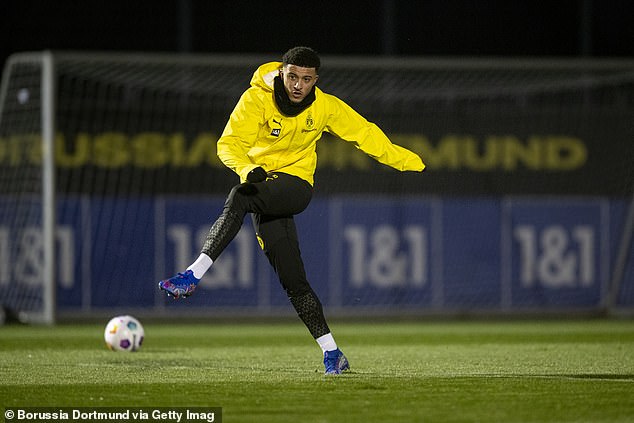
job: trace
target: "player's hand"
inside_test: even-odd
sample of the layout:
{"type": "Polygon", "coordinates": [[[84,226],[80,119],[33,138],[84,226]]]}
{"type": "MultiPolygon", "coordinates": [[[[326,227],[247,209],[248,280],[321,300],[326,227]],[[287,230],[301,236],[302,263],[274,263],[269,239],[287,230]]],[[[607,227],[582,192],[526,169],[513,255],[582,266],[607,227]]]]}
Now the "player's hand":
{"type": "Polygon", "coordinates": [[[265,181],[267,177],[267,172],[261,167],[257,167],[253,169],[247,174],[247,181],[251,183],[255,183],[265,181]]]}

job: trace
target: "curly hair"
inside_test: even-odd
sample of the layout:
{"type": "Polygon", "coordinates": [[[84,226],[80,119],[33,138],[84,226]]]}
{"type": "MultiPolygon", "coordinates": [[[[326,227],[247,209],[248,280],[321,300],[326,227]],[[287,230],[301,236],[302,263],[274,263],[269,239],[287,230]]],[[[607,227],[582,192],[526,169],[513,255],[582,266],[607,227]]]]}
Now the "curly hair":
{"type": "Polygon", "coordinates": [[[282,58],[283,65],[291,64],[302,67],[311,68],[315,68],[318,72],[320,65],[320,59],[316,51],[309,47],[298,46],[292,48],[285,53],[282,58]]]}

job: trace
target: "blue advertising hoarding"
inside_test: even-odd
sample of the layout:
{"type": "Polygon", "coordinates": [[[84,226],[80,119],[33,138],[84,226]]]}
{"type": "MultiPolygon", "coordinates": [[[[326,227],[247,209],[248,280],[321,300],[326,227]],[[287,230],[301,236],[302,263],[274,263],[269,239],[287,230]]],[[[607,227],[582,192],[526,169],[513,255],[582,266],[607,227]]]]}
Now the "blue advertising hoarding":
{"type": "MultiPolygon", "coordinates": [[[[308,278],[325,307],[339,310],[416,311],[488,311],[593,309],[602,306],[606,296],[626,208],[625,201],[610,201],[604,198],[575,198],[565,199],[516,197],[508,198],[362,197],[315,198],[307,210],[295,218],[308,278]]],[[[58,201],[56,243],[57,304],[60,311],[83,311],[132,308],[157,309],[172,308],[263,311],[290,306],[273,270],[258,245],[248,215],[241,231],[204,277],[195,295],[185,301],[168,300],[155,286],[158,280],[183,270],[197,255],[211,224],[221,212],[224,198],[169,197],[124,199],[75,196],[58,201]]],[[[37,231],[18,231],[7,222],[0,221],[0,284],[15,280],[25,281],[37,274],[38,248],[37,231]]],[[[633,258],[630,251],[616,304],[629,307],[634,303],[633,258]]]]}
{"type": "Polygon", "coordinates": [[[504,201],[502,208],[502,243],[505,248],[501,263],[504,269],[503,294],[504,305],[512,307],[582,307],[600,304],[604,294],[609,276],[609,205],[607,201],[595,200],[564,200],[524,199],[504,201]]]}

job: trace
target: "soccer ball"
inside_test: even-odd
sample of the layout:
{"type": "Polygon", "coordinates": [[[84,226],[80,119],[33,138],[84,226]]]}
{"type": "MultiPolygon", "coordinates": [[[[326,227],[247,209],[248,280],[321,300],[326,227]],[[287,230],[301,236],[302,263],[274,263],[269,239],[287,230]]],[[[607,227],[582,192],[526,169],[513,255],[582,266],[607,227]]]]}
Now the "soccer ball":
{"type": "Polygon", "coordinates": [[[138,351],[142,344],[144,337],[144,328],[138,320],[132,316],[128,315],[113,317],[106,326],[104,334],[105,341],[108,348],[113,351],[120,351],[131,352],[138,351]]]}

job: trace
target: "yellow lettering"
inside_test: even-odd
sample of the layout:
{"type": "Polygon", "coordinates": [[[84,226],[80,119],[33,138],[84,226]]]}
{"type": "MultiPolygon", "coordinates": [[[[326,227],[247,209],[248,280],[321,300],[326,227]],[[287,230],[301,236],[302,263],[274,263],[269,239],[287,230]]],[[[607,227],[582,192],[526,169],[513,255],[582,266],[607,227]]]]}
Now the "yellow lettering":
{"type": "Polygon", "coordinates": [[[317,157],[318,155],[317,167],[320,168],[328,167],[330,165],[331,157],[332,156],[330,147],[332,143],[332,139],[328,134],[324,134],[321,139],[317,142],[316,147],[317,157]]]}
{"type": "Polygon", "coordinates": [[[587,156],[587,150],[585,144],[580,140],[576,138],[560,136],[551,136],[546,138],[546,155],[545,160],[547,168],[559,170],[571,170],[579,168],[586,164],[587,156]]]}
{"type": "MultiPolygon", "coordinates": [[[[477,172],[483,172],[500,170],[515,171],[521,168],[537,171],[544,170],[567,171],[578,169],[586,165],[588,158],[587,146],[581,139],[564,135],[533,135],[524,140],[512,135],[489,135],[483,139],[467,134],[461,135],[447,134],[433,144],[426,136],[419,134],[390,134],[391,141],[419,154],[429,169],[454,170],[464,169],[477,172]]],[[[59,133],[55,141],[55,152],[56,164],[61,168],[77,168],[90,165],[106,168],[117,168],[128,166],[153,169],[169,166],[184,168],[207,166],[220,168],[224,166],[217,156],[216,146],[217,135],[207,132],[199,133],[190,141],[184,133],[145,132],[134,134],[119,132],[109,132],[94,134],[81,132],[71,137],[59,133]]],[[[367,170],[373,166],[373,160],[355,148],[354,144],[343,141],[325,133],[323,139],[317,143],[318,167],[323,168],[367,170]]],[[[9,134],[0,140],[0,164],[5,166],[40,165],[42,158],[41,136],[37,133],[9,134]]]]}
{"type": "Polygon", "coordinates": [[[130,155],[128,137],[126,134],[114,132],[108,132],[97,135],[94,139],[93,162],[96,166],[111,168],[117,168],[127,165],[130,161],[130,155]]]}
{"type": "Polygon", "coordinates": [[[195,167],[205,163],[210,164],[220,161],[217,157],[216,144],[217,138],[209,133],[200,133],[195,139],[186,160],[184,164],[190,167],[195,167]]]}
{"type": "Polygon", "coordinates": [[[71,146],[67,146],[67,141],[64,135],[60,134],[57,135],[55,145],[55,154],[56,164],[61,167],[79,167],[87,164],[90,156],[91,140],[90,135],[85,133],[80,133],[75,137],[74,142],[71,146]]]}
{"type": "Polygon", "coordinates": [[[394,135],[390,135],[390,139],[396,144],[404,147],[414,152],[423,157],[423,161],[426,161],[426,157],[428,153],[432,148],[430,143],[427,137],[422,135],[416,134],[409,134],[405,135],[401,134],[396,134],[394,135]]]}
{"type": "Polygon", "coordinates": [[[440,139],[440,140],[436,148],[431,147],[426,156],[426,164],[431,169],[439,169],[443,168],[456,169],[460,168],[462,164],[459,154],[459,146],[465,139],[469,139],[469,137],[459,137],[455,135],[449,135],[440,139]]]}
{"type": "Polygon", "coordinates": [[[318,165],[320,168],[325,167],[330,167],[336,169],[344,169],[349,168],[363,170],[370,168],[370,158],[366,155],[362,153],[351,143],[341,140],[330,135],[326,135],[317,144],[318,165]]]}
{"type": "Polygon", "coordinates": [[[184,135],[181,133],[176,133],[171,135],[169,139],[170,160],[170,164],[175,167],[181,167],[185,165],[186,155],[186,144],[184,135]]]}
{"type": "Polygon", "coordinates": [[[38,165],[41,161],[42,152],[41,141],[41,137],[37,134],[19,134],[17,135],[12,135],[7,138],[0,138],[0,163],[10,166],[19,166],[24,164],[33,165],[38,165]]]}
{"type": "Polygon", "coordinates": [[[26,145],[27,151],[27,162],[30,164],[38,164],[42,163],[43,152],[42,143],[42,137],[38,134],[33,134],[27,141],[26,145]]]}
{"type": "Polygon", "coordinates": [[[532,138],[525,144],[515,137],[511,136],[496,138],[500,144],[502,152],[501,157],[501,165],[502,169],[509,171],[517,170],[519,163],[530,169],[539,169],[543,167],[541,150],[542,152],[541,144],[532,138]]]}
{"type": "Polygon", "coordinates": [[[154,168],[164,166],[169,161],[170,153],[166,145],[166,137],[164,134],[155,132],[148,132],[135,135],[131,140],[133,155],[133,165],[144,168],[154,168]]]}
{"type": "Polygon", "coordinates": [[[497,149],[498,144],[492,136],[485,141],[484,149],[479,149],[479,143],[472,137],[466,137],[461,141],[465,166],[471,169],[481,171],[494,169],[498,164],[499,159],[498,148],[497,149]]]}

